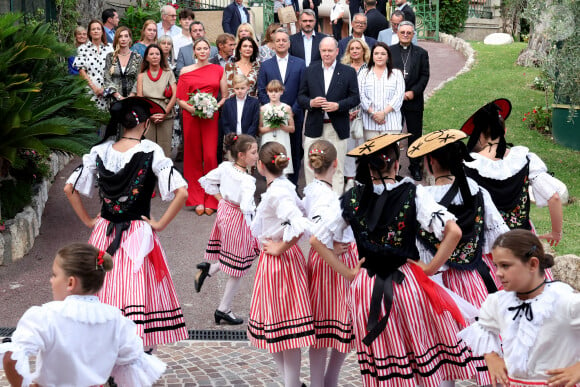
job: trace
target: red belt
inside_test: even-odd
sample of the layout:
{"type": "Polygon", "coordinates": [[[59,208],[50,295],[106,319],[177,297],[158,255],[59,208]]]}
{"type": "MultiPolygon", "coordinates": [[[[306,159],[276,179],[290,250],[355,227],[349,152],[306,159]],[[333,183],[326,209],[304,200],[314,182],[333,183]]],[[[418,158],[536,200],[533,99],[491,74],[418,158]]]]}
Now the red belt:
{"type": "Polygon", "coordinates": [[[331,120],[329,119],[324,119],[323,122],[325,124],[331,123],[331,120]]]}

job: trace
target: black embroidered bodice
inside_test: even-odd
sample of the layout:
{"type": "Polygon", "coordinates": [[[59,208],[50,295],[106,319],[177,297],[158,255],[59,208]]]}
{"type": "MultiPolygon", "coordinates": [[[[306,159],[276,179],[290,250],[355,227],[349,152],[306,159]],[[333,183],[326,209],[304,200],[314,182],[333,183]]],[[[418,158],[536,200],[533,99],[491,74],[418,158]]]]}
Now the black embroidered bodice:
{"type": "MultiPolygon", "coordinates": [[[[449,212],[455,215],[457,219],[457,223],[460,227],[462,231],[462,237],[451,256],[446,263],[451,267],[461,270],[470,270],[475,268],[482,259],[482,253],[484,241],[484,204],[483,195],[481,191],[472,196],[473,205],[469,206],[465,204],[457,205],[451,204],[451,202],[458,192],[458,188],[454,183],[449,190],[439,203],[447,208],[449,212]]],[[[433,233],[420,229],[418,235],[419,240],[433,255],[437,252],[440,242],[433,233]]]]}
{"type": "Polygon", "coordinates": [[[516,174],[504,180],[498,180],[481,176],[476,169],[465,166],[465,170],[466,174],[487,190],[490,194],[494,203],[510,229],[524,229],[531,230],[531,225],[529,217],[530,209],[529,186],[529,159],[525,166],[516,174]]]}
{"type": "Polygon", "coordinates": [[[150,217],[150,203],[157,179],[152,169],[153,153],[137,152],[131,159],[121,170],[115,173],[110,171],[105,168],[101,158],[98,155],[96,160],[99,191],[102,201],[101,216],[113,223],[119,223],[134,220],[141,220],[141,216],[150,217]]]}
{"type": "Polygon", "coordinates": [[[415,238],[418,226],[416,215],[415,195],[416,187],[411,183],[402,184],[391,191],[385,190],[380,196],[371,191],[365,194],[363,186],[357,186],[346,193],[342,198],[343,217],[350,225],[354,233],[360,258],[365,257],[364,267],[368,270],[370,275],[378,274],[384,276],[396,270],[406,262],[408,258],[418,260],[418,252],[415,245],[415,238]]]}

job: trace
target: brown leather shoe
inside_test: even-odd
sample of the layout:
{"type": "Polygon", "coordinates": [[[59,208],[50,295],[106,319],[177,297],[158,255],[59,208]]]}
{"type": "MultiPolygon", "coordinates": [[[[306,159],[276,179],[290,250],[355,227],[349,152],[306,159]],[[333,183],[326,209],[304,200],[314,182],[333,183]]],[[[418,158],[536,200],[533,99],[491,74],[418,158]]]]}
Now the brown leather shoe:
{"type": "Polygon", "coordinates": [[[203,205],[199,205],[195,207],[195,213],[199,216],[203,215],[204,214],[206,210],[203,205]]]}
{"type": "Polygon", "coordinates": [[[209,216],[213,215],[212,214],[216,212],[216,210],[214,209],[209,208],[205,208],[205,214],[209,216]]]}

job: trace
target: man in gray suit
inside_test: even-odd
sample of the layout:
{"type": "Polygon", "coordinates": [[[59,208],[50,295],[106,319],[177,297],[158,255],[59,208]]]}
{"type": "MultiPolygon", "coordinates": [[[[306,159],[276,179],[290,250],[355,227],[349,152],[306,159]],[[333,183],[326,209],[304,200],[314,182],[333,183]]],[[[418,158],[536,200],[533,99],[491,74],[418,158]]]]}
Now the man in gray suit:
{"type": "MultiPolygon", "coordinates": [[[[395,10],[391,15],[390,22],[391,27],[380,31],[379,35],[377,40],[382,42],[390,46],[399,43],[398,34],[397,36],[398,27],[401,22],[405,20],[403,12],[399,10],[395,10]]],[[[416,34],[413,37],[412,44],[417,45],[417,39],[416,34]]]]}
{"type": "MultiPolygon", "coordinates": [[[[187,45],[180,48],[177,59],[175,73],[178,77],[180,72],[183,67],[191,65],[195,63],[195,60],[193,56],[193,43],[188,45],[187,45]]],[[[205,29],[203,24],[199,21],[193,21],[190,25],[190,34],[192,38],[192,42],[195,42],[197,39],[205,37],[205,29]]],[[[218,53],[217,47],[211,45],[210,50],[210,58],[214,56],[218,53]]]]}

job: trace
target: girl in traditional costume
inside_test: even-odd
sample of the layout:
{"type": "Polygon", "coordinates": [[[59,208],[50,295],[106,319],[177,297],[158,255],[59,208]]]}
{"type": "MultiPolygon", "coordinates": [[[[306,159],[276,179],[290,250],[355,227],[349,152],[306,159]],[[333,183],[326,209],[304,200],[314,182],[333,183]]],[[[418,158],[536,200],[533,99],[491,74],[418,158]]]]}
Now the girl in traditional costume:
{"type": "Polygon", "coordinates": [[[545,253],[541,242],[534,234],[526,230],[519,229],[510,231],[500,236],[493,245],[493,261],[497,268],[496,274],[503,284],[504,290],[490,295],[482,306],[478,321],[459,333],[476,354],[484,355],[493,383],[518,387],[541,386],[580,386],[580,294],[576,292],[568,285],[560,282],[546,282],[545,270],[553,265],[555,259],[550,255],[545,253]]]}
{"type": "Polygon", "coordinates": [[[358,359],[364,386],[420,386],[431,387],[453,385],[455,379],[470,379],[476,372],[469,349],[455,336],[459,329],[458,324],[466,325],[461,312],[447,292],[428,277],[437,272],[450,256],[461,237],[461,230],[455,222],[455,216],[434,201],[422,186],[416,186],[410,178],[398,179],[399,159],[399,141],[409,136],[408,134],[390,135],[386,134],[371,139],[347,154],[358,158],[357,179],[361,184],[346,192],[342,199],[343,217],[352,227],[362,264],[352,269],[342,263],[331,250],[315,238],[311,238],[312,247],[336,270],[351,281],[349,301],[351,303],[358,359]],[[415,240],[419,228],[434,233],[441,242],[433,260],[428,265],[420,262],[415,240]]]}
{"type": "Polygon", "coordinates": [[[67,181],[64,190],[74,210],[82,222],[93,229],[89,243],[112,255],[115,264],[113,270],[106,275],[104,284],[98,295],[102,302],[116,307],[137,324],[138,333],[143,339],[145,347],[151,349],[157,344],[172,343],[188,337],[182,312],[169,271],[165,255],[156,232],[164,230],[183,206],[187,197],[187,184],[179,172],[174,169],[172,162],[163,152],[160,146],[144,138],[151,115],[164,112],[163,108],[150,100],[139,97],[130,97],[111,105],[111,118],[103,141],[92,148],[89,154],[83,156],[83,164],[76,169],[67,181]],[[150,214],[151,198],[157,183],[161,199],[173,201],[159,220],[153,219],[150,214]],[[94,193],[96,185],[102,202],[100,214],[93,218],[87,213],[79,194],[91,197],[94,193]],[[119,125],[123,128],[121,136],[117,133],[119,125]]]}

